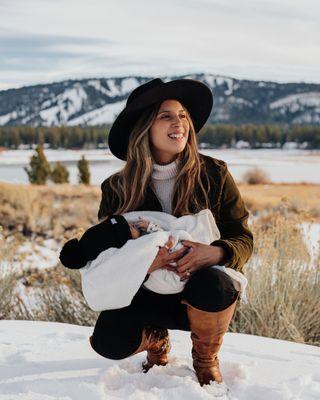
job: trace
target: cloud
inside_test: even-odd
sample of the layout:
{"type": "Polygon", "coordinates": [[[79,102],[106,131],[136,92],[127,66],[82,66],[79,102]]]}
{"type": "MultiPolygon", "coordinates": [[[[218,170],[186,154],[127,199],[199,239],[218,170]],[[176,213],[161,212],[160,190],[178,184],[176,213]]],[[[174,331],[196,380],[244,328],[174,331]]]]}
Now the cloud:
{"type": "Polygon", "coordinates": [[[56,65],[66,61],[72,61],[76,62],[87,57],[90,53],[88,49],[98,45],[101,46],[116,46],[116,41],[98,38],[73,37],[65,36],[43,35],[25,35],[23,36],[18,34],[6,35],[0,35],[0,51],[3,62],[0,65],[0,71],[10,71],[14,69],[18,71],[29,69],[38,70],[50,70],[56,65]]]}
{"type": "Polygon", "coordinates": [[[284,81],[300,80],[320,82],[319,26],[317,21],[320,10],[320,3],[315,0],[242,0],[235,1],[215,0],[163,0],[157,3],[146,0],[92,0],[88,1],[82,0],[0,0],[1,23],[0,38],[0,53],[2,57],[0,87],[7,87],[10,82],[13,86],[62,79],[98,76],[117,76],[133,74],[141,75],[184,74],[195,72],[208,72],[247,78],[284,81]]]}

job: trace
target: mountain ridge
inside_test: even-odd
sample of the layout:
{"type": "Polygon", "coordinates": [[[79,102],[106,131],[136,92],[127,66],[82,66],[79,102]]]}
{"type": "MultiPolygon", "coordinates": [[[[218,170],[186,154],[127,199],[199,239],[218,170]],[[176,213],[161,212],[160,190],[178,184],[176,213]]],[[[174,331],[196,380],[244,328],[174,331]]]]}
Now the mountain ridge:
{"type": "MultiPolygon", "coordinates": [[[[71,79],[58,82],[13,88],[0,91],[0,126],[15,126],[20,125],[43,126],[79,125],[83,126],[111,124],[124,107],[128,96],[134,88],[154,78],[153,77],[139,76],[126,76],[122,77],[71,79]]],[[[265,124],[284,124],[288,125],[299,124],[320,125],[320,84],[312,83],[280,83],[269,81],[260,81],[232,78],[225,76],[206,73],[170,76],[160,77],[166,82],[175,79],[194,79],[199,80],[208,85],[214,94],[214,104],[208,123],[240,124],[244,123],[265,124]]]]}

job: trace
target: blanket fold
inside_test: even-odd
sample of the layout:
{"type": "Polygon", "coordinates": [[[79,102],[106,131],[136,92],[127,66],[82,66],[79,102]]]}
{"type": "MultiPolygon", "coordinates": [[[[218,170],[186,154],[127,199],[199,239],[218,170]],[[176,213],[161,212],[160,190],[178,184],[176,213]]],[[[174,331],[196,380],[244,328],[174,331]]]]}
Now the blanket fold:
{"type": "MultiPolygon", "coordinates": [[[[171,234],[174,239],[174,245],[171,251],[175,251],[182,247],[181,240],[189,240],[209,244],[213,241],[220,238],[220,234],[211,211],[207,209],[196,214],[183,216],[178,218],[164,212],[152,211],[136,211],[123,214],[128,222],[135,222],[139,216],[159,224],[164,231],[154,232],[129,240],[120,248],[110,248],[104,251],[94,260],[87,263],[85,267],[80,269],[83,294],[90,308],[96,311],[100,311],[125,307],[129,305],[142,284],[149,268],[158,252],[159,246],[164,246],[171,234]]],[[[148,279],[144,284],[148,289],[164,294],[175,293],[182,290],[181,284],[178,275],[165,269],[160,269],[151,273],[148,279]]]]}

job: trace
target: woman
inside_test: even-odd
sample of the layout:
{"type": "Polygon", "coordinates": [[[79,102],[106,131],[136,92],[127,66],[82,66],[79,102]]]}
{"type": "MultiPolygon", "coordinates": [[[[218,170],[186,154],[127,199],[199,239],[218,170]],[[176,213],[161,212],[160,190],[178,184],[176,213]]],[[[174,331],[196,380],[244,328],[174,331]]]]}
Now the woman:
{"type": "Polygon", "coordinates": [[[109,133],[109,146],[112,153],[126,162],[124,169],[108,178],[101,185],[102,197],[98,214],[99,220],[107,216],[137,210],[163,211],[178,217],[208,208],[213,212],[222,237],[209,245],[185,240],[183,248],[170,254],[171,240],[159,250],[148,272],[161,268],[174,268],[169,262],[176,262],[175,270],[181,279],[189,278],[183,292],[171,295],[157,294],[146,289],[142,284],[130,305],[121,309],[107,310],[100,313],[90,340],[93,349],[102,356],[112,359],[122,359],[142,351],[147,351],[147,359],[143,366],[145,373],[154,365],[166,365],[171,347],[167,329],[191,331],[193,365],[200,385],[208,384],[212,381],[223,382],[219,367],[218,352],[234,312],[239,293],[235,289],[229,276],[214,266],[224,265],[240,271],[252,254],[253,237],[247,225],[248,213],[234,181],[223,161],[198,153],[196,135],[209,117],[213,102],[211,90],[200,81],[181,79],[165,83],[160,79],[154,79],[138,87],[130,94],[125,108],[116,119],[109,133]]]}

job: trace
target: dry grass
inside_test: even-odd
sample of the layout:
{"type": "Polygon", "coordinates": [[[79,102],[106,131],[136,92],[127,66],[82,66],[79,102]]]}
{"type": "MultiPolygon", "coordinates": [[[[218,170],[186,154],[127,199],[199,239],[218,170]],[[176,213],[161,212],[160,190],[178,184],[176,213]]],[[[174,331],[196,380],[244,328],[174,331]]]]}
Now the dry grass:
{"type": "MultiPolygon", "coordinates": [[[[248,295],[249,303],[239,305],[231,327],[233,331],[320,345],[320,312],[318,299],[319,289],[319,257],[317,266],[310,268],[309,257],[298,227],[301,222],[313,218],[317,221],[320,216],[318,201],[320,194],[320,185],[253,185],[239,184],[240,190],[250,211],[258,216],[251,225],[255,239],[254,255],[244,269],[249,280],[248,295]]],[[[85,228],[97,222],[97,214],[100,198],[100,187],[94,187],[63,185],[47,186],[14,185],[0,183],[0,215],[3,228],[0,237],[0,319],[26,319],[64,322],[82,325],[94,325],[98,314],[89,309],[82,295],[79,271],[66,270],[60,263],[54,268],[42,270],[34,268],[18,273],[9,269],[15,257],[19,246],[25,241],[36,241],[40,238],[54,238],[62,243],[65,237],[70,237],[80,228],[85,228]]]]}
{"type": "Polygon", "coordinates": [[[314,184],[273,184],[268,184],[253,185],[245,184],[239,184],[238,186],[247,206],[252,213],[255,214],[263,212],[277,211],[283,200],[284,200],[288,203],[288,207],[293,213],[297,214],[305,220],[315,219],[315,220],[320,221],[320,205],[319,201],[320,195],[320,185],[314,184]]]}
{"type": "Polygon", "coordinates": [[[26,270],[17,270],[12,267],[14,262],[21,262],[28,254],[18,254],[19,247],[27,242],[21,233],[17,232],[11,234],[4,228],[0,226],[0,319],[56,321],[88,326],[92,326],[97,318],[98,314],[89,309],[82,295],[80,277],[79,272],[66,269],[59,262],[55,268],[41,269],[33,268],[26,270]]]}
{"type": "Polygon", "coordinates": [[[4,229],[0,225],[0,319],[10,319],[13,315],[12,310],[14,303],[15,293],[17,281],[18,280],[17,273],[11,269],[11,265],[14,259],[16,251],[16,243],[6,241],[5,236],[4,229]]]}
{"type": "Polygon", "coordinates": [[[88,307],[82,294],[81,287],[80,276],[79,272],[66,269],[59,263],[55,268],[40,270],[36,268],[14,274],[14,279],[9,275],[8,280],[1,280],[0,290],[10,293],[5,302],[1,300],[0,305],[6,305],[6,308],[1,307],[2,312],[0,316],[3,319],[30,320],[60,322],[88,326],[93,326],[99,315],[88,307]]]}
{"type": "Polygon", "coordinates": [[[21,232],[26,236],[32,236],[32,234],[46,238],[54,238],[58,240],[64,237],[68,238],[81,227],[86,229],[93,224],[97,223],[97,213],[100,197],[100,188],[95,186],[89,187],[84,185],[74,186],[67,184],[44,186],[0,183],[0,219],[5,229],[10,232],[21,232]]]}
{"type": "Polygon", "coordinates": [[[16,311],[17,315],[16,319],[59,322],[85,326],[93,326],[98,318],[98,314],[90,309],[87,305],[82,295],[82,293],[77,290],[77,286],[73,287],[64,283],[62,283],[60,277],[55,281],[51,281],[51,284],[45,281],[43,283],[40,287],[32,288],[31,297],[35,306],[31,307],[19,296],[16,297],[16,311]]]}
{"type": "MultiPolygon", "coordinates": [[[[0,183],[0,220],[4,228],[11,234],[18,232],[30,237],[34,233],[38,237],[61,239],[70,237],[81,228],[86,229],[93,224],[97,223],[97,213],[101,196],[100,186],[89,186],[84,185],[74,186],[67,184],[44,186],[0,183]]],[[[276,211],[283,198],[287,199],[292,212],[304,215],[305,219],[313,218],[320,221],[320,207],[319,203],[320,193],[320,185],[304,184],[258,184],[254,185],[244,184],[238,184],[239,188],[249,210],[254,214],[264,211],[276,211]]]]}
{"type": "Polygon", "coordinates": [[[320,345],[320,305],[319,301],[320,285],[319,268],[320,256],[318,248],[318,256],[317,265],[313,266],[309,264],[310,258],[298,227],[302,221],[299,215],[291,213],[284,201],[278,211],[257,220],[252,227],[255,239],[255,246],[254,255],[245,267],[245,274],[249,280],[248,293],[248,304],[239,304],[232,326],[233,331],[311,344],[320,345]]]}

